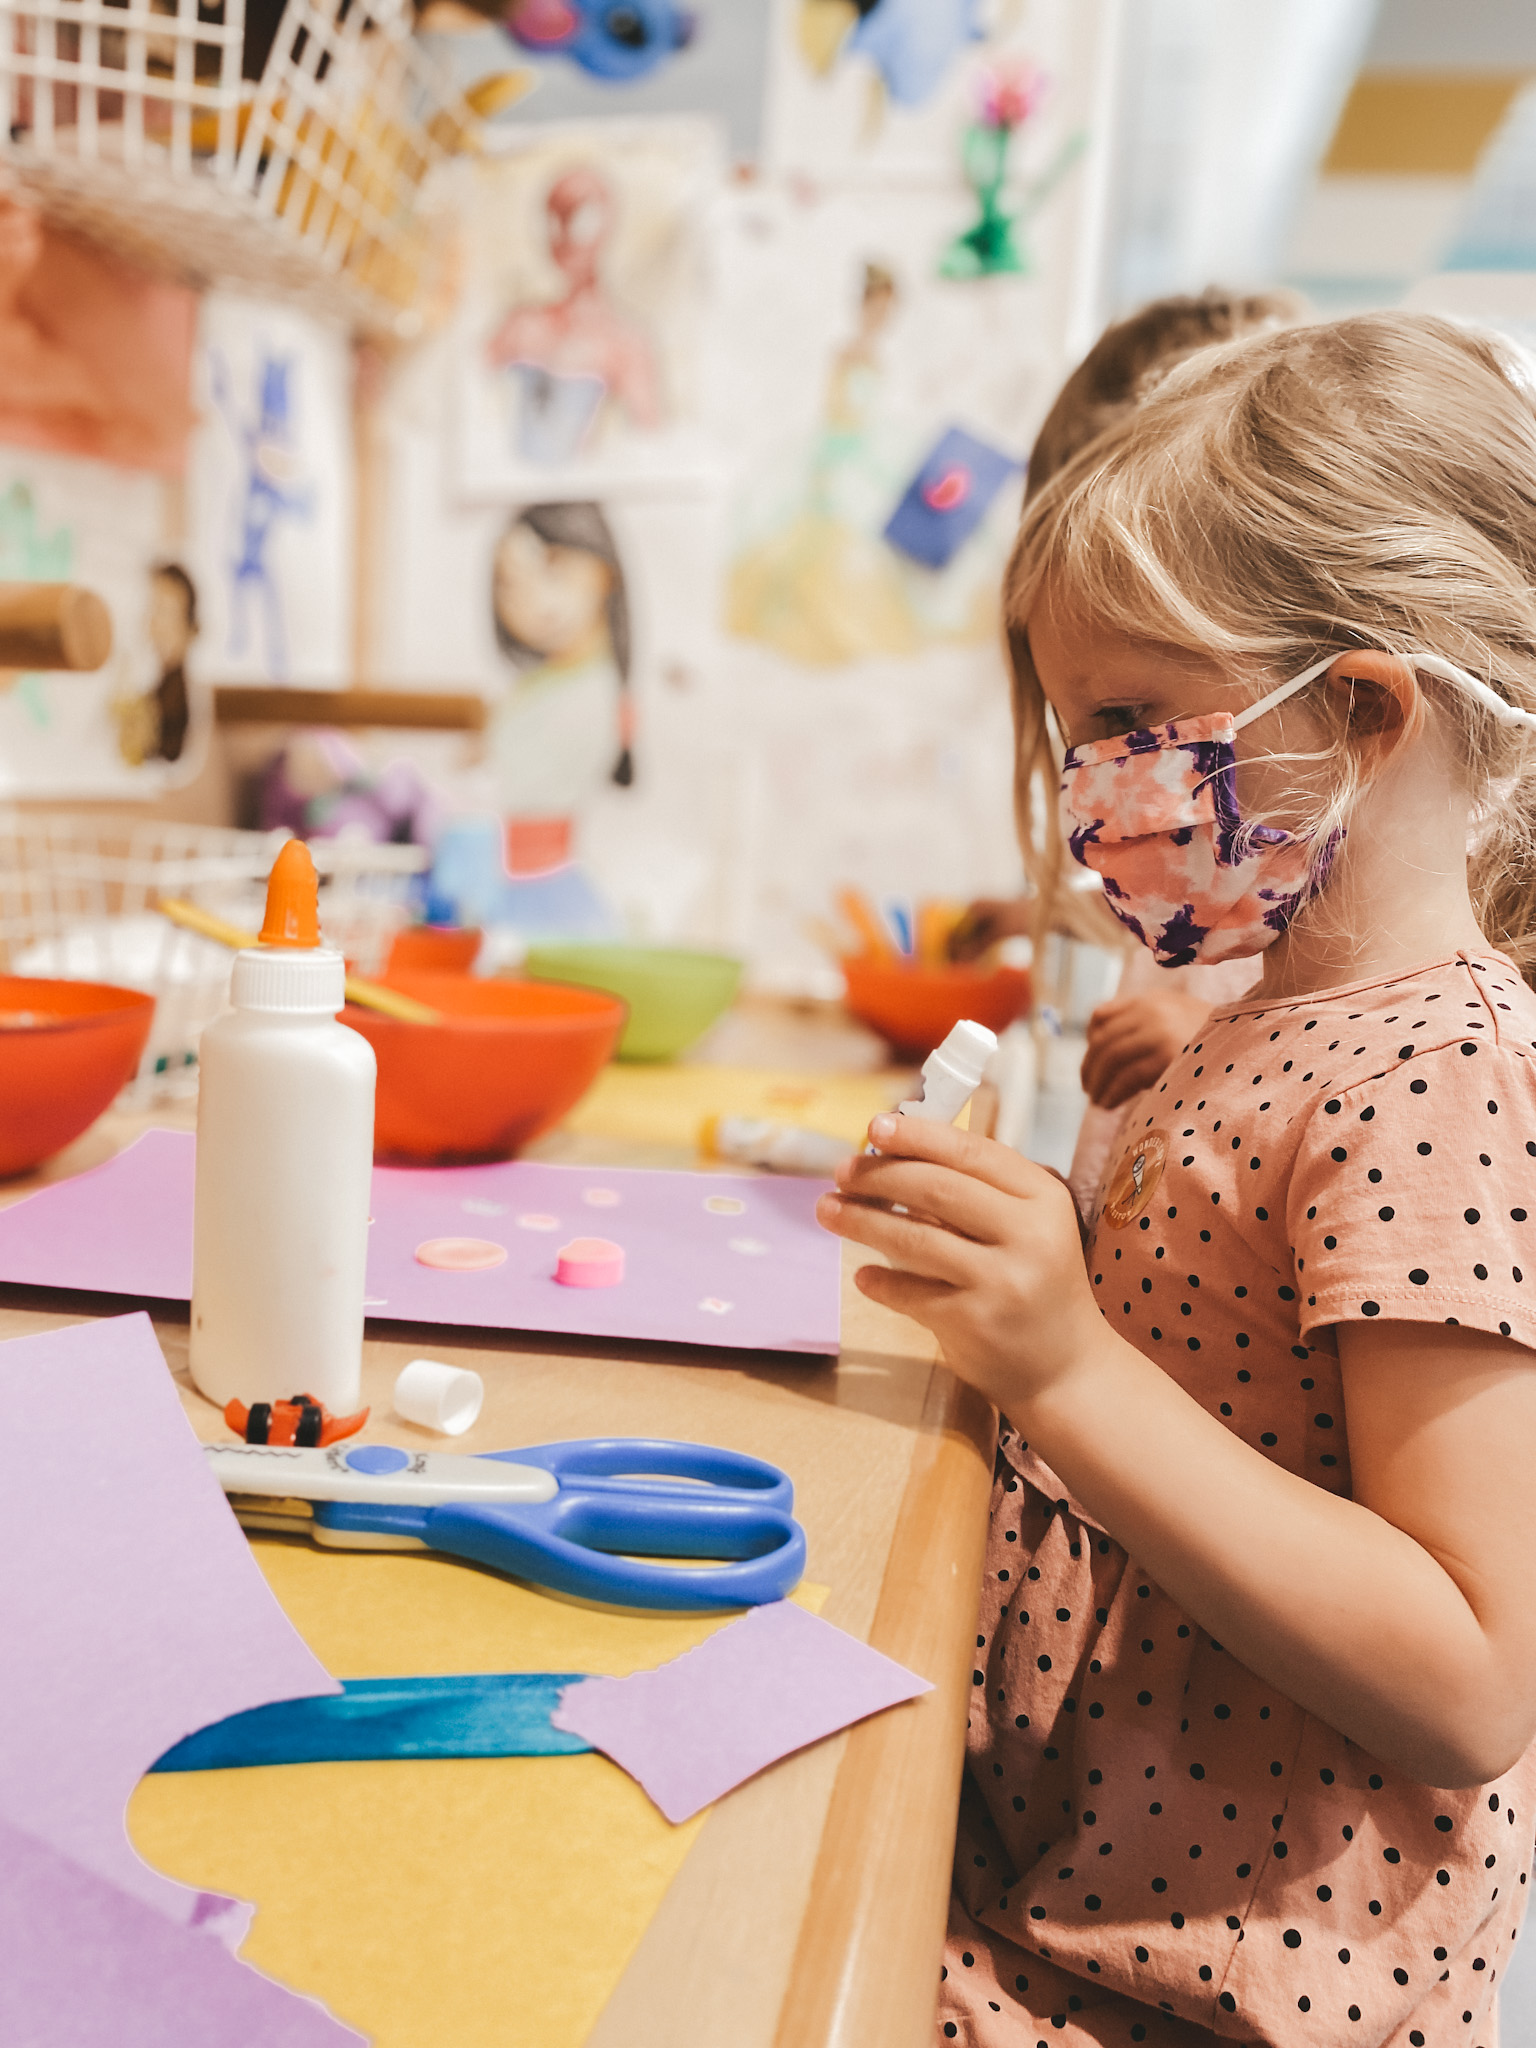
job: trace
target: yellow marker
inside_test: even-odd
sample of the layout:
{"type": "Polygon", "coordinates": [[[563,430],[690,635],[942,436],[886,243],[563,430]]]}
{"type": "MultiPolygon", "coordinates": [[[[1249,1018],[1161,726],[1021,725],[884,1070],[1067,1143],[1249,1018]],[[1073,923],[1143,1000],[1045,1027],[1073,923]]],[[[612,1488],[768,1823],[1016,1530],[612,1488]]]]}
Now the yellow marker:
{"type": "MultiPolygon", "coordinates": [[[[179,926],[239,952],[267,941],[265,932],[260,936],[198,906],[178,899],[160,899],[156,906],[160,913],[179,926]]],[[[345,980],[346,999],[405,1022],[435,1024],[442,1021],[439,1012],[409,996],[376,983],[350,975],[345,980]]]]}
{"type": "Polygon", "coordinates": [[[940,967],[948,963],[950,938],[964,917],[964,906],[948,901],[930,900],[920,904],[917,913],[916,950],[918,960],[923,966],[940,967]]]}

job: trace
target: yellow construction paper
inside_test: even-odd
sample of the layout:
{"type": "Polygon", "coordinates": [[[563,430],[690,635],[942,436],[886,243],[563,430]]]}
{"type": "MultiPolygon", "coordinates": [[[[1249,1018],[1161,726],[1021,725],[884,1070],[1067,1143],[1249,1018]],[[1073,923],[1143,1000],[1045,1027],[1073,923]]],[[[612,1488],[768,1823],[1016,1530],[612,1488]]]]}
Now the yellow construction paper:
{"type": "Polygon", "coordinates": [[[863,1143],[871,1117],[892,1107],[901,1090],[889,1074],[835,1075],[697,1065],[647,1066],[614,1064],[603,1070],[589,1092],[561,1124],[562,1131],[629,1142],[695,1146],[705,1119],[722,1116],[764,1117],[821,1131],[855,1146],[863,1143]]]}
{"type": "MultiPolygon", "coordinates": [[[[599,1754],[556,1757],[319,1764],[152,1776],[141,1781],[128,1808],[129,1835],[149,1863],[182,1881],[259,1904],[242,1955],[274,1977],[313,1995],[383,2048],[577,2048],[586,2039],[705,1819],[672,1827],[630,1779],[599,1754]]],[[[278,1599],[328,1670],[344,1678],[496,1670],[551,1670],[622,1675],[678,1656],[733,1616],[631,1614],[557,1598],[487,1572],[427,1555],[322,1552],[296,1540],[256,1538],[252,1547],[278,1599]]],[[[825,1601],[825,1588],[802,1586],[794,1597],[815,1612],[825,1601]]]]}

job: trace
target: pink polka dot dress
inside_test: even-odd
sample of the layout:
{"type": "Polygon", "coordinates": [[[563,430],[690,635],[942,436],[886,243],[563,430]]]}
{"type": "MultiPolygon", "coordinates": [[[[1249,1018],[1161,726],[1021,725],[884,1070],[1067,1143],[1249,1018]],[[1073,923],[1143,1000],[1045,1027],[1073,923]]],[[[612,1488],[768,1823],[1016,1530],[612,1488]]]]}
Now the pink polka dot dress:
{"type": "MultiPolygon", "coordinates": [[[[1252,1674],[1174,1604],[1005,1423],[1000,1437],[938,2037],[993,2048],[1191,2048],[1216,2041],[1280,2048],[1497,2048],[1497,1995],[1527,1899],[1536,1801],[1536,1748],[1500,1781],[1470,1792],[1429,1789],[1386,1767],[1252,1674]]],[[[1087,1238],[1088,1268],[1105,1318],[1246,1442],[1322,1488],[1349,1493],[1349,1453],[1334,1325],[1364,1317],[1458,1323],[1536,1346],[1536,999],[1502,956],[1455,957],[1398,978],[1220,1014],[1131,1108],[1087,1238]]]]}

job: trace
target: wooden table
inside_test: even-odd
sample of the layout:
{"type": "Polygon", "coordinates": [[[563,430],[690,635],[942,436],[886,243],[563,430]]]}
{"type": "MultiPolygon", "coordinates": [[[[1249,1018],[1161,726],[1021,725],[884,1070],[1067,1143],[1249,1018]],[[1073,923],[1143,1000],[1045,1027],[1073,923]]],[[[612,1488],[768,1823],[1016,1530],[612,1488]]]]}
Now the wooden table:
{"type": "MultiPolygon", "coordinates": [[[[374,1411],[372,1437],[420,1443],[391,1418],[390,1389],[402,1363],[422,1350],[481,1372],[488,1390],[483,1415],[456,1451],[601,1433],[689,1437],[751,1451],[790,1471],[809,1542],[808,1576],[830,1587],[824,1616],[934,1681],[934,1692],[779,1764],[717,1804],[590,2038],[588,2048],[671,2048],[683,2041],[724,2048],[922,2048],[931,2042],[969,1692],[994,1430],[992,1411],[938,1362],[927,1333],[864,1300],[844,1270],[843,1348],[838,1361],[480,1333],[464,1343],[393,1325],[366,1339],[362,1391],[374,1411]]],[[[106,1158],[150,1124],[190,1128],[189,1110],[109,1115],[33,1178],[0,1189],[0,1204],[106,1158]]],[[[32,1333],[133,1304],[0,1290],[0,1338],[32,1333]]],[[[226,1440],[221,1415],[190,1386],[185,1313],[155,1316],[157,1334],[199,1437],[226,1440]]],[[[601,1164],[679,1164],[615,1146],[601,1164]]],[[[557,1137],[538,1148],[542,1157],[577,1156],[557,1137]]],[[[590,1137],[579,1157],[595,1161],[590,1137]]]]}

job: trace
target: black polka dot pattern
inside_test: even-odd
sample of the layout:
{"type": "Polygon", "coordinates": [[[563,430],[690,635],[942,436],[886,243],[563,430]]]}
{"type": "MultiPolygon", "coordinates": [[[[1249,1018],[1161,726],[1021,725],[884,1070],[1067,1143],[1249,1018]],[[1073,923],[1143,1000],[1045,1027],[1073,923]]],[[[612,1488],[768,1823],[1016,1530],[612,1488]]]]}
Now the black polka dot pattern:
{"type": "MultiPolygon", "coordinates": [[[[1339,2042],[1495,2048],[1492,2009],[1528,1892],[1536,1756],[1481,1791],[1434,1792],[1391,1773],[1257,1679],[1184,1615],[1087,1516],[1005,1422],[1000,1443],[939,2034],[987,2048],[1103,2048],[1122,2041],[1204,2048],[1214,2039],[1314,2048],[1339,2042]]],[[[1536,999],[1496,955],[1306,1002],[1221,1015],[1128,1113],[1126,1144],[1158,1131],[1165,1144],[1161,1177],[1118,1229],[1101,1214],[1088,1235],[1089,1275],[1113,1324],[1255,1450],[1326,1489],[1348,1492],[1347,1421],[1332,1326],[1343,1320],[1451,1321],[1536,1344],[1536,1115],[1536,999]]]]}

